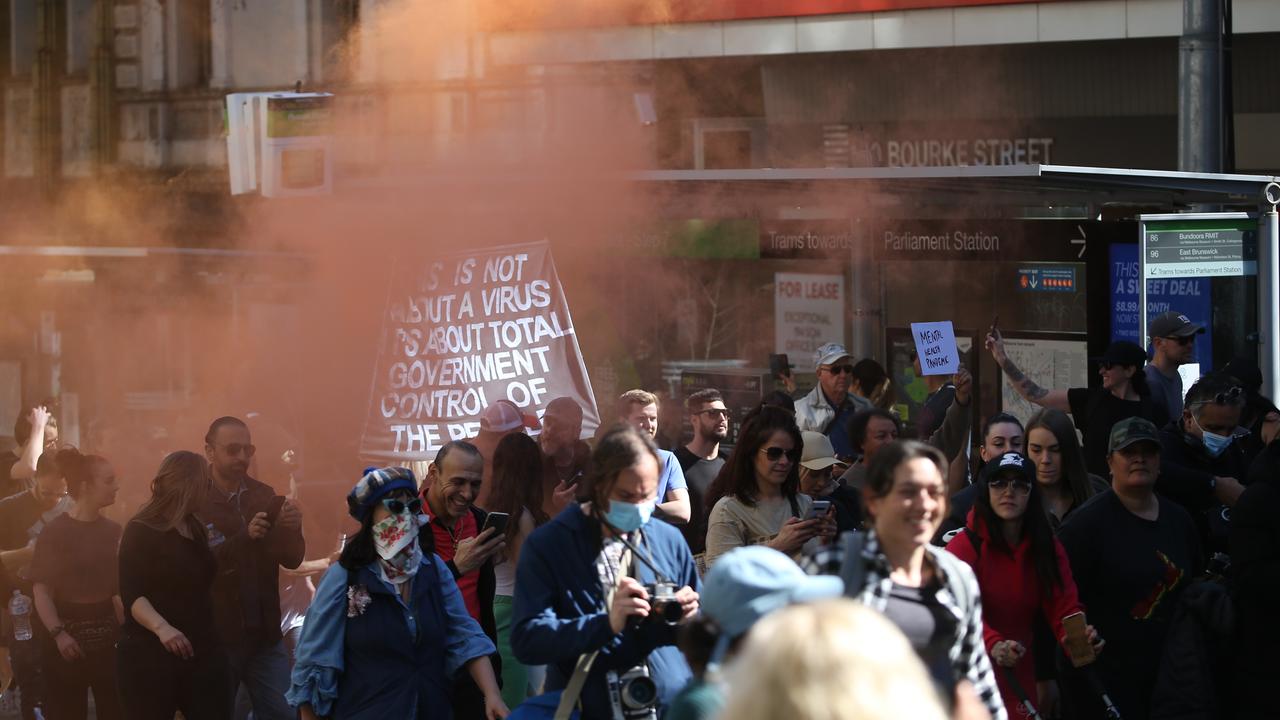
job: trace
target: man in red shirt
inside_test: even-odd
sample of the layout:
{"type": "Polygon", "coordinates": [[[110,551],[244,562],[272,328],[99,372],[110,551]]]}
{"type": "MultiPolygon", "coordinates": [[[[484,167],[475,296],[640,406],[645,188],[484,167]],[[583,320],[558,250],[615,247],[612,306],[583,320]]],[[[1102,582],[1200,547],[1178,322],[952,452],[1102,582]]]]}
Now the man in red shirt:
{"type": "MultiPolygon", "coordinates": [[[[479,533],[487,513],[474,505],[483,484],[484,460],[476,446],[464,441],[453,441],[442,447],[428,469],[422,492],[430,522],[431,533],[419,533],[424,552],[434,552],[444,560],[452,572],[470,615],[478,621],[490,639],[496,641],[496,624],[493,611],[496,583],[493,565],[505,549],[505,538],[491,528],[479,533]]],[[[483,695],[467,675],[462,674],[455,685],[453,715],[456,720],[483,720],[485,716],[483,695]]],[[[495,670],[500,671],[494,654],[495,670]]]]}

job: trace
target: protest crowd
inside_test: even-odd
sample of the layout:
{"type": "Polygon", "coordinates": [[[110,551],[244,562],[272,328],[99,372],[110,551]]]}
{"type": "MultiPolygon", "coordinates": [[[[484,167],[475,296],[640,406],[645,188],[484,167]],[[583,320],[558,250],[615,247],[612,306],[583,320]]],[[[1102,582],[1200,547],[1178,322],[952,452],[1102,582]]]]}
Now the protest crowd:
{"type": "Polygon", "coordinates": [[[503,398],[484,406],[473,438],[444,441],[414,467],[376,466],[343,478],[346,506],[303,501],[306,482],[277,487],[257,479],[260,458],[249,421],[232,416],[213,419],[204,437],[176,443],[153,473],[141,504],[114,512],[120,487],[109,448],[85,454],[59,440],[58,421],[46,407],[24,408],[14,429],[17,448],[0,458],[0,586],[6,600],[2,637],[13,669],[8,699],[26,720],[363,718],[768,720],[1280,718],[1280,697],[1269,686],[1280,638],[1280,446],[1280,410],[1262,394],[1258,368],[1239,360],[1184,387],[1178,372],[1204,328],[1171,311],[1150,322],[1154,358],[1136,344],[1116,341],[1093,364],[1101,382],[1092,388],[1048,389],[1012,361],[994,325],[982,347],[1036,413],[1025,424],[1011,413],[975,418],[974,379],[966,369],[942,376],[915,369],[931,392],[910,425],[898,415],[883,364],[825,343],[810,360],[818,384],[797,392],[787,372],[751,411],[733,412],[720,388],[700,387],[680,400],[639,388],[609,399],[596,432],[583,425],[596,411],[567,396],[551,399],[534,411],[503,398]],[[658,419],[687,417],[687,436],[658,419]]]}

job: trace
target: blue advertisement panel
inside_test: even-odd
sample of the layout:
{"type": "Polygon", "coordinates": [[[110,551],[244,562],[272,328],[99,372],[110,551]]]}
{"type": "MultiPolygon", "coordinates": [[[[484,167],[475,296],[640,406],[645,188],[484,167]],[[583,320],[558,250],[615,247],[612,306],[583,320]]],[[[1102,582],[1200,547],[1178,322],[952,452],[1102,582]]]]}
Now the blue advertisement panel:
{"type": "MultiPolygon", "coordinates": [[[[1110,246],[1110,269],[1112,320],[1111,341],[1124,340],[1144,344],[1139,337],[1139,291],[1140,273],[1138,260],[1139,246],[1135,244],[1114,244],[1110,246]]],[[[1211,328],[1210,278],[1149,279],[1147,286],[1148,321],[1161,313],[1174,310],[1186,315],[1192,322],[1211,328]]],[[[1212,334],[1207,332],[1197,337],[1194,362],[1200,363],[1201,374],[1212,370],[1212,334]]]]}

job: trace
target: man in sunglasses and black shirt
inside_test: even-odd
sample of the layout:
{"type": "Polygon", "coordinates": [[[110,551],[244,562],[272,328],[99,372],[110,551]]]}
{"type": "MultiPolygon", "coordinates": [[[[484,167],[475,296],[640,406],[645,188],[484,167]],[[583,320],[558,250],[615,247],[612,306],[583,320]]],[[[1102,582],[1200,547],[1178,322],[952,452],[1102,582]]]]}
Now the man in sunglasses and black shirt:
{"type": "Polygon", "coordinates": [[[1183,383],[1177,368],[1194,360],[1196,336],[1205,332],[1205,327],[1191,322],[1185,315],[1175,311],[1168,311],[1152,319],[1149,325],[1149,333],[1154,351],[1153,359],[1145,368],[1152,401],[1159,407],[1167,410],[1169,419],[1175,421],[1183,415],[1183,383]]]}
{"type": "Polygon", "coordinates": [[[797,424],[800,430],[822,433],[830,439],[837,458],[848,461],[852,459],[855,453],[849,434],[849,423],[857,412],[872,409],[869,401],[850,392],[852,381],[853,360],[843,346],[837,343],[829,343],[819,348],[815,354],[815,370],[819,384],[809,394],[797,401],[795,406],[797,424]]]}
{"type": "MultiPolygon", "coordinates": [[[[207,525],[210,548],[219,562],[213,590],[217,628],[230,660],[233,684],[227,691],[235,695],[243,682],[255,718],[262,720],[290,720],[296,715],[283,698],[290,686],[290,664],[280,628],[279,567],[298,568],[304,557],[301,513],[293,503],[285,502],[274,519],[270,515],[276,491],[248,475],[255,450],[247,424],[236,417],[223,417],[213,421],[205,438],[205,452],[210,464],[212,481],[199,517],[207,525]]],[[[247,716],[248,707],[239,707],[237,717],[247,716]]]]}

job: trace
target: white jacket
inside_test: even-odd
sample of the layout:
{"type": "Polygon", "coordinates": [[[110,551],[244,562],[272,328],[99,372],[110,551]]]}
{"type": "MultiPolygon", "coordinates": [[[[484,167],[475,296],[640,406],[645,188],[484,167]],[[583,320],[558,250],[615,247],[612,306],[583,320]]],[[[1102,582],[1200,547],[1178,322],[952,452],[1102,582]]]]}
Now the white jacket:
{"type": "MultiPolygon", "coordinates": [[[[814,387],[812,391],[796,402],[796,422],[801,431],[811,431],[825,434],[828,426],[835,416],[835,410],[824,396],[820,385],[814,387]]],[[[850,393],[846,396],[853,404],[856,411],[868,410],[872,408],[870,401],[859,396],[850,393]]]]}

